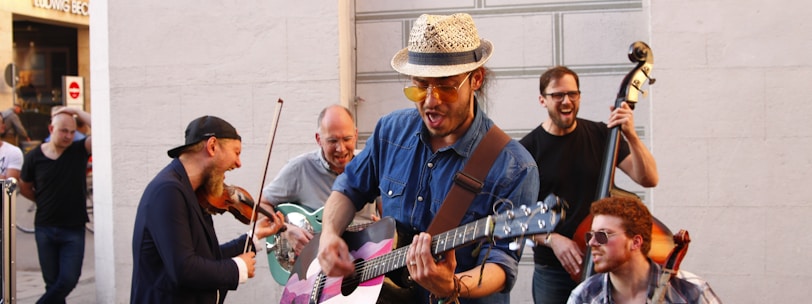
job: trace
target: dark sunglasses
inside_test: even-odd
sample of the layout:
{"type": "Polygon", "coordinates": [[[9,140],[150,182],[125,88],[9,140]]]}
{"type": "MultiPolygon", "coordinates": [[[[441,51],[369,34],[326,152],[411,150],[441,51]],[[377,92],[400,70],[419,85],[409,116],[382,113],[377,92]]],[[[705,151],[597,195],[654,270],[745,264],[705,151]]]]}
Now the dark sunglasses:
{"type": "Polygon", "coordinates": [[[590,231],[585,233],[585,238],[587,246],[588,245],[593,237],[593,235],[595,239],[598,244],[603,245],[607,244],[610,237],[619,233],[620,232],[615,232],[609,233],[605,231],[590,231]]]}

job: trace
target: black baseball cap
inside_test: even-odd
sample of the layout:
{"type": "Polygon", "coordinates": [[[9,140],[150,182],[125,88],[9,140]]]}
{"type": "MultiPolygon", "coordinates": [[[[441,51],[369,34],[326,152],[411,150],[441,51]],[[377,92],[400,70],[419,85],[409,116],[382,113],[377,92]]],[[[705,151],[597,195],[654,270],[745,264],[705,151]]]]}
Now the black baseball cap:
{"type": "Polygon", "coordinates": [[[185,144],[167,151],[168,156],[172,158],[177,158],[184,149],[206,139],[212,137],[242,140],[240,136],[232,125],[221,118],[207,115],[198,118],[190,122],[185,131],[185,144]]]}

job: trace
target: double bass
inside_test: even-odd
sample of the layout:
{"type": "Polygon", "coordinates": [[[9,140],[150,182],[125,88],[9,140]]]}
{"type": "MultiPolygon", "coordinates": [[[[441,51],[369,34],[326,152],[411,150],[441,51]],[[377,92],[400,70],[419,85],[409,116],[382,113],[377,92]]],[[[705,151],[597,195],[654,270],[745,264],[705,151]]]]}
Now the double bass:
{"type": "MultiPolygon", "coordinates": [[[[640,91],[645,94],[641,87],[646,83],[653,84],[656,79],[650,77],[654,62],[653,53],[648,44],[638,41],[631,44],[628,55],[630,61],[637,64],[625,77],[622,82],[614,104],[615,108],[620,108],[622,103],[626,102],[633,111],[638,100],[640,91]]],[[[620,125],[611,127],[602,163],[601,171],[594,201],[609,197],[632,197],[639,198],[635,194],[614,186],[614,176],[617,163],[617,154],[620,142],[620,125]]],[[[664,224],[653,217],[652,245],[648,256],[661,265],[666,259],[674,245],[672,234],[664,224]]],[[[591,255],[590,250],[582,236],[591,229],[592,215],[590,214],[580,223],[574,235],[573,239],[586,254],[582,266],[580,277],[573,275],[572,279],[579,282],[594,274],[594,262],[591,255]]]]}

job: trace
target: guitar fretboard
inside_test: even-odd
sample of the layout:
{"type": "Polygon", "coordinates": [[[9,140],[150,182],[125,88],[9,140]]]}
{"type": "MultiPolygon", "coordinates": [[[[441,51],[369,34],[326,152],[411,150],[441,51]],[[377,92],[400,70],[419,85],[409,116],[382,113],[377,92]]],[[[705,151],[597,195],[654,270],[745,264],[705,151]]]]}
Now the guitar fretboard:
{"type": "MultiPolygon", "coordinates": [[[[466,245],[483,238],[492,236],[494,225],[493,217],[489,216],[432,237],[432,254],[436,255],[447,251],[456,248],[466,245]]],[[[395,249],[389,253],[364,261],[357,262],[355,266],[357,272],[362,282],[382,275],[405,266],[407,251],[411,245],[395,249]]]]}

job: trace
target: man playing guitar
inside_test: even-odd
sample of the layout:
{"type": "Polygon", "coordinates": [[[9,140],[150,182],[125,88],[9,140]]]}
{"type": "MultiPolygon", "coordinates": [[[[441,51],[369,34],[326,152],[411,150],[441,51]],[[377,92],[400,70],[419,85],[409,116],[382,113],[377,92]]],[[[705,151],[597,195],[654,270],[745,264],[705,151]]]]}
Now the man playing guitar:
{"type": "MultiPolygon", "coordinates": [[[[353,158],[357,140],[357,131],[352,115],[348,109],[340,105],[331,105],[324,108],[319,115],[315,139],[320,148],[298,156],[292,159],[283,167],[275,178],[263,188],[260,203],[276,205],[287,202],[301,205],[315,211],[322,207],[330,193],[330,188],[338,175],[344,172],[344,168],[353,158]]],[[[288,223],[286,232],[281,233],[283,237],[287,239],[297,255],[301,252],[302,248],[313,238],[313,232],[301,227],[288,223]]],[[[371,222],[379,213],[375,204],[368,204],[356,214],[355,221],[360,222],[371,222]]]]}
{"type": "MultiPolygon", "coordinates": [[[[445,252],[439,259],[432,255],[431,236],[425,232],[452,186],[455,173],[461,170],[488,130],[496,126],[482,110],[475,92],[480,91],[488,77],[483,65],[492,55],[493,47],[490,41],[480,39],[472,18],[467,14],[455,14],[450,16],[422,15],[414,23],[407,47],[398,52],[391,61],[392,67],[399,73],[410,76],[411,84],[403,90],[407,98],[415,103],[417,108],[398,110],[381,118],[365,148],[336,180],[325,206],[323,230],[319,242],[318,262],[326,275],[332,277],[349,277],[356,271],[347,243],[340,237],[356,212],[367,201],[381,195],[384,216],[393,217],[398,226],[414,234],[405,259],[410,278],[418,285],[414,299],[399,299],[398,303],[427,303],[439,299],[446,303],[458,300],[462,303],[510,303],[509,294],[517,276],[518,256],[509,247],[509,240],[467,246],[445,252]]],[[[478,192],[458,225],[466,224],[487,216],[510,204],[528,204],[536,201],[538,190],[538,169],[529,153],[515,141],[511,140],[497,157],[478,192]]]]}

